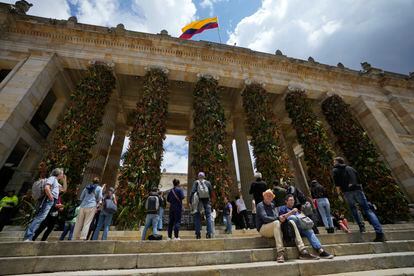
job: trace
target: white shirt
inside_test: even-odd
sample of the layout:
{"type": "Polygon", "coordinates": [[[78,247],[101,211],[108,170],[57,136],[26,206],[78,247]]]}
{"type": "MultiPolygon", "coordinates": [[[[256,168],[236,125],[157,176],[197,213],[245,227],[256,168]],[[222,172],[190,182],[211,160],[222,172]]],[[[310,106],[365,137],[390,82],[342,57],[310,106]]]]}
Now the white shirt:
{"type": "Polygon", "coordinates": [[[57,177],[53,176],[51,176],[47,179],[46,183],[51,186],[50,191],[51,189],[51,193],[55,199],[58,199],[60,188],[61,185],[58,182],[57,177]]]}
{"type": "Polygon", "coordinates": [[[245,210],[247,209],[245,204],[243,200],[243,199],[240,198],[236,200],[236,204],[238,208],[238,212],[240,213],[240,212],[245,210]]]}

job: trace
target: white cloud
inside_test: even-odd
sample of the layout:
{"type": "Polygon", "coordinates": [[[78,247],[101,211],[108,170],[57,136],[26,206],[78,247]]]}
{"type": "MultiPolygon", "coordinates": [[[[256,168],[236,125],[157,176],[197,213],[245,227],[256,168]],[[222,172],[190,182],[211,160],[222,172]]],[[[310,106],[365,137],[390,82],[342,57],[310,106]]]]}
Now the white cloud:
{"type": "Polygon", "coordinates": [[[397,0],[393,1],[383,0],[339,0],[335,1],[319,0],[310,1],[292,0],[263,0],[261,7],[253,14],[242,19],[230,34],[227,43],[232,46],[235,42],[239,46],[247,47],[259,51],[273,53],[278,49],[288,56],[297,58],[306,59],[311,56],[320,62],[335,65],[340,61],[346,66],[356,69],[360,69],[359,62],[368,61],[373,65],[388,70],[406,73],[414,69],[414,29],[412,28],[414,21],[412,14],[414,10],[414,1],[397,0]]]}
{"type": "MultiPolygon", "coordinates": [[[[40,0],[36,1],[27,1],[33,4],[28,13],[30,15],[40,16],[42,17],[58,19],[68,19],[70,16],[70,9],[68,4],[66,0],[40,0]]],[[[3,0],[2,2],[13,4],[17,1],[15,0],[3,0]]]]}
{"type": "Polygon", "coordinates": [[[150,1],[144,0],[134,0],[130,2],[124,2],[116,0],[71,0],[78,8],[79,13],[77,15],[79,22],[84,23],[99,25],[109,26],[113,27],[120,23],[124,24],[125,28],[130,30],[153,33],[159,33],[162,29],[166,29],[170,35],[177,36],[181,34],[181,28],[186,24],[195,19],[196,8],[194,4],[191,0],[154,0],[150,1]]]}
{"type": "Polygon", "coordinates": [[[219,2],[225,1],[229,1],[227,0],[202,0],[202,2],[200,2],[200,6],[205,9],[209,9],[210,10],[209,13],[210,16],[214,16],[214,5],[219,2]]]}

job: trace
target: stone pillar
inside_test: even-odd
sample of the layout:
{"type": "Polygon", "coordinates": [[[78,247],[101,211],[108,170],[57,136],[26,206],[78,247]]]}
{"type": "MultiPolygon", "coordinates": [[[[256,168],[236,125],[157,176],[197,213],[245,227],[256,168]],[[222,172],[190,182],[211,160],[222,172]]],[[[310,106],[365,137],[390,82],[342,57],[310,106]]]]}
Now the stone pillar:
{"type": "Polygon", "coordinates": [[[126,127],[122,125],[117,127],[114,133],[114,137],[106,162],[104,172],[102,178],[102,183],[106,183],[110,187],[115,187],[117,180],[118,172],[120,164],[120,160],[125,139],[126,133],[126,127]]]}
{"type": "Polygon", "coordinates": [[[189,203],[189,197],[191,194],[192,186],[194,181],[196,177],[196,173],[193,168],[191,164],[193,159],[192,152],[192,143],[190,139],[188,149],[188,164],[187,183],[187,198],[188,198],[187,202],[189,203]]]}
{"type": "Polygon", "coordinates": [[[371,138],[375,143],[389,165],[392,171],[394,176],[398,181],[403,191],[405,191],[408,198],[412,203],[414,200],[414,157],[410,149],[402,140],[396,132],[392,125],[381,110],[376,106],[376,102],[365,99],[362,97],[356,101],[353,107],[357,114],[358,118],[371,138]]]}
{"type": "Polygon", "coordinates": [[[237,114],[239,115],[234,116],[234,136],[236,141],[236,145],[238,161],[240,177],[241,188],[241,192],[247,207],[251,207],[250,204],[252,197],[249,193],[250,185],[254,178],[253,170],[248,144],[247,136],[244,123],[245,120],[241,114],[237,114]]]}
{"type": "Polygon", "coordinates": [[[230,195],[232,200],[239,192],[239,190],[237,182],[237,177],[235,165],[233,149],[232,144],[233,140],[232,136],[230,136],[227,142],[227,146],[229,165],[229,169],[231,176],[234,185],[231,188],[230,195]]]}
{"type": "Polygon", "coordinates": [[[37,109],[52,86],[57,75],[61,70],[60,66],[53,54],[46,54],[42,55],[32,54],[26,60],[18,63],[19,68],[9,73],[11,74],[7,81],[3,86],[0,92],[0,167],[1,167],[16,144],[23,128],[26,122],[30,121],[37,109]]]}
{"type": "Polygon", "coordinates": [[[113,91],[109,102],[105,109],[105,113],[102,120],[103,124],[100,129],[96,137],[96,144],[91,148],[90,152],[92,156],[88,164],[85,169],[83,176],[82,186],[79,191],[82,191],[83,187],[92,182],[93,178],[98,176],[101,180],[104,169],[105,164],[111,143],[112,135],[114,131],[118,112],[118,94],[113,91]]]}

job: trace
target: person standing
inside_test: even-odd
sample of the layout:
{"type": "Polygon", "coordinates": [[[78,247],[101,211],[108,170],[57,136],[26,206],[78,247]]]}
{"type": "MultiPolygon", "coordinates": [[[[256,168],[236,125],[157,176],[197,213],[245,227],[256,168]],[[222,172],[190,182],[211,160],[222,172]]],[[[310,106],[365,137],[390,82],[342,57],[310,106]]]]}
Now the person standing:
{"type": "Polygon", "coordinates": [[[114,188],[110,187],[106,193],[104,199],[103,197],[102,209],[99,216],[98,222],[93,234],[92,240],[97,240],[99,235],[100,230],[103,228],[102,240],[107,240],[107,237],[112,220],[113,214],[115,214],[117,210],[117,199],[114,192],[115,192],[114,188]]]}
{"type": "Polygon", "coordinates": [[[232,209],[232,205],[229,201],[227,197],[224,197],[224,201],[223,218],[223,222],[226,227],[225,230],[225,234],[232,234],[232,222],[231,224],[232,218],[232,214],[233,210],[232,209]]]}
{"type": "Polygon", "coordinates": [[[64,240],[67,234],[69,233],[68,240],[72,240],[73,236],[74,229],[76,221],[76,219],[79,213],[80,209],[79,203],[75,205],[70,207],[67,212],[65,218],[65,222],[63,231],[59,239],[60,240],[64,240]]]}
{"type": "Polygon", "coordinates": [[[252,199],[252,204],[251,202],[252,208],[252,227],[255,228],[256,228],[256,204],[254,199],[252,199]]]}
{"type": "Polygon", "coordinates": [[[6,196],[3,197],[0,201],[0,232],[2,231],[5,225],[10,223],[10,221],[19,202],[14,190],[10,191],[8,191],[6,196]]]}
{"type": "Polygon", "coordinates": [[[263,201],[263,192],[264,192],[268,189],[267,186],[266,182],[262,180],[262,175],[260,172],[256,172],[254,176],[256,180],[252,183],[251,184],[249,192],[249,194],[252,194],[256,205],[263,201]]]}
{"type": "Polygon", "coordinates": [[[166,201],[167,203],[165,196],[164,197],[164,192],[160,191],[158,193],[160,200],[160,206],[158,215],[159,215],[158,227],[158,231],[161,231],[163,227],[163,221],[164,211],[166,207],[166,201]]]}
{"type": "Polygon", "coordinates": [[[155,236],[158,234],[158,220],[159,218],[158,213],[160,205],[160,200],[157,192],[157,188],[153,187],[150,192],[145,202],[146,216],[144,228],[142,232],[142,236],[141,238],[142,240],[146,240],[147,232],[148,228],[152,227],[152,235],[155,236]]]}
{"type": "Polygon", "coordinates": [[[236,202],[237,212],[239,215],[241,219],[242,228],[245,230],[249,228],[249,220],[247,212],[247,209],[243,199],[241,195],[237,196],[236,197],[236,202]]]}
{"type": "Polygon", "coordinates": [[[168,233],[168,238],[171,239],[173,230],[174,230],[174,239],[179,240],[179,233],[183,207],[182,202],[184,198],[184,194],[183,190],[179,187],[181,182],[177,179],[173,179],[173,187],[170,191],[167,196],[167,200],[170,204],[169,214],[168,233]]]}
{"type": "Polygon", "coordinates": [[[209,181],[205,180],[205,176],[204,172],[198,172],[198,179],[193,184],[192,190],[191,192],[190,203],[197,206],[194,214],[194,219],[196,239],[201,239],[201,210],[204,209],[205,213],[207,227],[207,231],[206,238],[210,240],[212,232],[211,227],[211,203],[212,187],[209,181]],[[193,201],[197,201],[197,204],[193,204],[193,201]]]}
{"type": "Polygon", "coordinates": [[[41,239],[41,241],[46,241],[48,237],[53,230],[58,221],[58,217],[60,212],[62,212],[64,207],[61,200],[61,196],[59,196],[58,200],[54,206],[50,210],[48,215],[45,220],[41,223],[38,229],[36,230],[32,240],[35,241],[40,234],[45,230],[45,231],[41,239]]]}
{"type": "Polygon", "coordinates": [[[317,204],[317,208],[320,214],[327,233],[334,233],[334,229],[333,220],[331,215],[330,202],[329,202],[325,188],[316,180],[312,180],[311,185],[311,192],[312,198],[316,200],[317,204]]]}
{"type": "Polygon", "coordinates": [[[333,174],[334,182],[338,195],[342,192],[344,196],[346,201],[350,208],[354,219],[359,226],[361,233],[365,231],[365,227],[357,209],[356,204],[360,206],[367,217],[369,221],[374,228],[376,235],[374,242],[385,242],[385,237],[381,225],[376,215],[369,206],[368,201],[363,191],[362,186],[359,182],[358,173],[355,169],[348,165],[346,165],[344,159],[341,157],[334,157],[334,163],[333,174]]]}
{"type": "Polygon", "coordinates": [[[39,206],[35,216],[25,232],[23,241],[32,241],[34,235],[36,231],[39,227],[41,223],[45,220],[51,209],[54,206],[58,199],[60,192],[65,192],[67,189],[67,184],[66,177],[62,168],[55,168],[52,172],[50,177],[46,181],[44,188],[44,196],[39,201],[39,206]],[[62,180],[63,186],[59,184],[58,180],[62,180]]]}
{"type": "Polygon", "coordinates": [[[74,239],[87,240],[87,236],[89,231],[90,226],[95,215],[96,214],[98,205],[101,203],[102,197],[102,188],[99,184],[99,178],[95,177],[92,184],[87,185],[83,190],[80,197],[81,202],[80,207],[80,211],[76,221],[74,232],[74,239]]]}

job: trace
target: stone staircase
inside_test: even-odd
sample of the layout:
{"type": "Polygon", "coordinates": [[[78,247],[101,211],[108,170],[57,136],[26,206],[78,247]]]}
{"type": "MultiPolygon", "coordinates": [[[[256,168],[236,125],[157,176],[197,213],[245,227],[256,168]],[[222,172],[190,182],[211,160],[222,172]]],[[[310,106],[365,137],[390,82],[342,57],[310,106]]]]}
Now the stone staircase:
{"type": "MultiPolygon", "coordinates": [[[[319,237],[325,249],[337,256],[332,260],[302,261],[296,259],[298,254],[296,248],[287,248],[288,261],[282,264],[275,263],[274,239],[260,238],[254,230],[242,231],[236,230],[233,235],[209,240],[184,239],[179,241],[136,241],[138,232],[130,231],[135,235],[130,240],[118,239],[103,241],[90,241],[4,242],[5,236],[20,233],[22,231],[2,231],[0,241],[0,273],[6,275],[11,274],[50,273],[54,275],[251,275],[255,274],[266,275],[325,275],[343,273],[347,275],[414,275],[414,223],[402,224],[384,225],[387,241],[383,243],[371,243],[376,234],[371,230],[363,234],[355,231],[351,234],[340,233],[330,234],[321,233],[319,237]]],[[[183,231],[182,235],[189,238],[193,236],[193,231],[183,231]]],[[[124,232],[112,231],[113,237],[121,237],[124,232]]],[[[358,228],[353,224],[352,229],[358,228]]]]}

